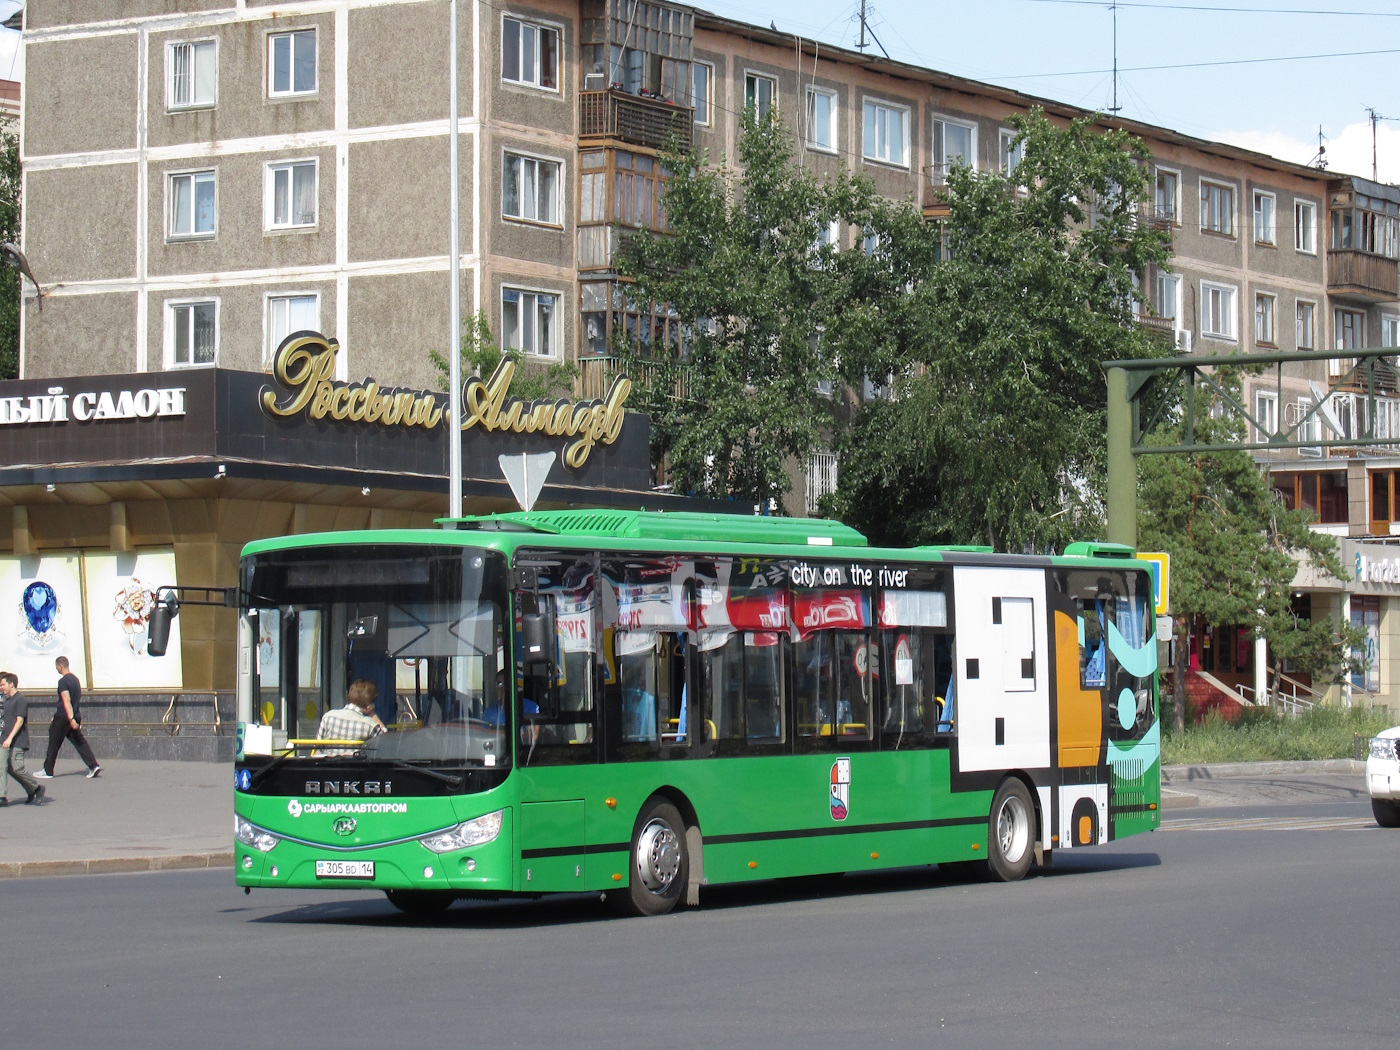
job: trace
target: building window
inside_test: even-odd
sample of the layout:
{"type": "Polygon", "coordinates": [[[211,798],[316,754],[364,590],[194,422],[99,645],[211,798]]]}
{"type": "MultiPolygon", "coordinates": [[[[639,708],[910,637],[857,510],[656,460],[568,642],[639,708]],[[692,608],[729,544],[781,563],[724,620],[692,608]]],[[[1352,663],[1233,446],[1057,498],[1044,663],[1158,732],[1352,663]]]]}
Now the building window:
{"type": "Polygon", "coordinates": [[[868,226],[864,227],[862,239],[862,250],[864,255],[869,256],[874,256],[879,251],[880,245],[880,234],[868,226]]]}
{"type": "Polygon", "coordinates": [[[1295,201],[1295,249],[1299,252],[1310,254],[1316,254],[1316,208],[1311,202],[1295,201]]]}
{"type": "Polygon", "coordinates": [[[1336,350],[1350,350],[1365,348],[1365,312],[1337,309],[1336,314],[1336,350]]]}
{"type": "Polygon", "coordinates": [[[1395,347],[1400,346],[1400,316],[1392,315],[1381,315],[1381,347],[1395,347]]]}
{"type": "Polygon", "coordinates": [[[1003,175],[1009,177],[1013,176],[1023,160],[1024,152],[1024,141],[1018,141],[1018,132],[1008,129],[1001,129],[999,133],[999,168],[1003,175]]]}
{"type": "Polygon", "coordinates": [[[319,295],[315,293],[269,295],[267,299],[267,339],[265,349],[264,366],[270,365],[273,356],[280,345],[291,334],[302,331],[320,332],[320,316],[319,295]]]}
{"type": "Polygon", "coordinates": [[[502,343],[504,348],[518,350],[532,356],[557,357],[558,295],[512,288],[502,288],[502,343]]]}
{"type": "Polygon", "coordinates": [[[1255,395],[1255,403],[1256,441],[1268,441],[1278,432],[1278,396],[1276,392],[1257,391],[1255,395]]]}
{"type": "Polygon", "coordinates": [[[167,368],[214,365],[217,361],[219,300],[201,300],[167,301],[166,306],[166,320],[165,355],[167,368]]]}
{"type": "Polygon", "coordinates": [[[213,106],[217,99],[217,46],[214,40],[173,43],[167,46],[167,109],[174,109],[213,106]]]}
{"type": "Polygon", "coordinates": [[[1181,283],[1182,279],[1180,275],[1157,272],[1155,279],[1155,297],[1154,308],[1158,317],[1172,319],[1174,330],[1181,330],[1181,283]]]}
{"type": "Polygon", "coordinates": [[[837,139],[837,95],[833,92],[814,89],[809,89],[807,96],[807,132],[806,143],[810,147],[826,151],[835,151],[837,139]]]}
{"type": "Polygon", "coordinates": [[[1234,190],[1231,186],[1209,182],[1203,179],[1201,183],[1201,198],[1200,229],[1204,232],[1210,232],[1230,236],[1234,236],[1234,190]]]}
{"type": "Polygon", "coordinates": [[[265,189],[265,229],[274,230],[314,227],[317,221],[317,160],[311,160],[270,164],[266,166],[265,189]]]}
{"type": "Polygon", "coordinates": [[[560,163],[508,153],[504,153],[502,210],[505,217],[551,224],[559,223],[558,194],[560,163]]]}
{"type": "Polygon", "coordinates": [[[1253,199],[1254,237],[1257,244],[1276,245],[1276,199],[1273,193],[1256,192],[1253,199]]]}
{"type": "Polygon", "coordinates": [[[712,121],[712,105],[713,67],[707,63],[696,61],[692,63],[692,105],[694,109],[694,121],[697,125],[710,126],[712,121]]]}
{"type": "Polygon", "coordinates": [[[313,28],[270,34],[268,38],[268,95],[273,98],[314,93],[317,89],[317,31],[313,28]]]}
{"type": "Polygon", "coordinates": [[[761,74],[747,73],[745,77],[745,105],[747,110],[752,110],[759,121],[767,119],[776,103],[777,97],[777,83],[775,79],[761,74]]]}
{"type": "Polygon", "coordinates": [[[1260,293],[1256,294],[1255,305],[1255,342],[1266,345],[1276,345],[1275,311],[1276,307],[1276,295],[1260,293]]]}
{"type": "Polygon", "coordinates": [[[1180,200],[1179,196],[1180,178],[1178,171],[1158,168],[1156,172],[1154,213],[1156,218],[1173,223],[1180,223],[1180,200]]]}
{"type": "Polygon", "coordinates": [[[864,106],[864,142],[863,155],[866,159],[899,165],[907,165],[908,110],[872,101],[865,101],[864,106]]]}
{"type": "Polygon", "coordinates": [[[1201,282],[1201,326],[1203,335],[1219,339],[1232,340],[1237,338],[1236,319],[1236,300],[1237,290],[1232,286],[1201,282]]]}
{"type": "Polygon", "coordinates": [[[168,239],[193,239],[210,238],[215,235],[216,203],[215,171],[171,173],[167,181],[168,219],[168,239]]]}
{"type": "Polygon", "coordinates": [[[505,81],[557,91],[559,67],[559,33],[557,29],[533,24],[506,16],[503,20],[502,43],[502,77],[505,81]]]}
{"type": "Polygon", "coordinates": [[[943,184],[953,167],[960,166],[975,168],[975,127],[935,117],[933,124],[931,181],[937,185],[943,184]]]}
{"type": "Polygon", "coordinates": [[[820,499],[824,496],[835,492],[837,488],[838,474],[837,456],[823,451],[811,454],[806,477],[806,513],[810,518],[818,513],[820,499]]]}
{"type": "Polygon", "coordinates": [[[1315,335],[1315,320],[1316,306],[1312,301],[1298,300],[1296,304],[1296,347],[1300,350],[1311,350],[1316,348],[1315,335]]]}

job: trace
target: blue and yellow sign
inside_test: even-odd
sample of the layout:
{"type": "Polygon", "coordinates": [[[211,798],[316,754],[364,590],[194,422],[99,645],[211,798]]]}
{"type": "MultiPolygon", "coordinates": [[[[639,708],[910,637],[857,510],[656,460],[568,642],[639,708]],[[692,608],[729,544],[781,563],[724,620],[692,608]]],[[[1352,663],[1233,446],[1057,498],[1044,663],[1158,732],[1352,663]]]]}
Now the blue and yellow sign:
{"type": "Polygon", "coordinates": [[[1159,616],[1167,615],[1169,607],[1170,565],[1170,558],[1168,553],[1160,553],[1138,552],[1137,557],[1147,563],[1147,567],[1152,580],[1154,598],[1155,614],[1159,616]]]}

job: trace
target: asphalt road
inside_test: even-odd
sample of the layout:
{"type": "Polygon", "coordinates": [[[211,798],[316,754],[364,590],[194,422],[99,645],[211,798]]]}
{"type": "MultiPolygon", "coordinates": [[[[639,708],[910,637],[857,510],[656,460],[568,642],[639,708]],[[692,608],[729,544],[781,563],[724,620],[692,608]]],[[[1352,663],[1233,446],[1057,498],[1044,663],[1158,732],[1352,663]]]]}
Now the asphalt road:
{"type": "Polygon", "coordinates": [[[654,919],[616,919],[591,896],[502,904],[459,904],[437,921],[409,920],[374,894],[237,890],[228,870],[12,880],[0,889],[0,933],[6,950],[0,984],[6,1046],[188,1047],[682,1046],[1391,1047],[1396,1042],[1394,869],[1400,854],[1400,832],[1377,829],[1364,799],[1302,804],[1189,809],[1171,815],[1162,831],[1089,851],[1058,854],[1054,868],[1014,886],[959,882],[931,868],[841,879],[832,887],[779,883],[704,891],[704,907],[654,919]]]}

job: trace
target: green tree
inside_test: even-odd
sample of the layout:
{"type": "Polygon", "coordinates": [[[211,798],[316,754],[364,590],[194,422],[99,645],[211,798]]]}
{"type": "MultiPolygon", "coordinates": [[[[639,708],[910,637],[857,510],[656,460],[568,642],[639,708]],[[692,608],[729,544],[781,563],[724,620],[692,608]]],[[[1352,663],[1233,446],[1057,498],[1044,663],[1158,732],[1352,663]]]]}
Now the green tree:
{"type": "MultiPolygon", "coordinates": [[[[12,121],[6,121],[0,128],[0,242],[20,243],[21,188],[21,173],[17,130],[12,121]]],[[[20,325],[20,312],[22,308],[22,277],[16,268],[0,265],[0,379],[17,378],[20,325]]]]}
{"type": "MultiPolygon", "coordinates": [[[[527,356],[518,350],[503,350],[497,345],[484,312],[480,312],[464,326],[461,342],[461,372],[464,380],[473,374],[488,378],[504,358],[516,364],[516,373],[511,383],[510,394],[526,402],[557,397],[568,393],[577,374],[576,366],[568,362],[557,362],[540,367],[528,362],[527,356]]],[[[451,362],[447,356],[435,349],[429,349],[429,358],[438,373],[438,390],[449,390],[451,362]]]]}
{"type": "MultiPolygon", "coordinates": [[[[881,543],[978,542],[1004,549],[1042,549],[1101,531],[1107,360],[1155,356],[1169,351],[1134,323],[1135,282],[1150,265],[1164,265],[1169,255],[1169,234],[1137,220],[1150,191],[1146,148],[1123,131],[1102,132],[1091,117],[1058,128],[1037,111],[1011,119],[1023,157],[1012,176],[956,168],[949,174],[943,230],[947,256],[910,289],[908,312],[924,333],[891,373],[893,397],[864,403],[840,445],[840,488],[828,508],[881,543]]],[[[878,359],[850,362],[877,376],[887,362],[878,359]]]]}
{"type": "Polygon", "coordinates": [[[781,502],[789,487],[787,468],[827,442],[841,420],[842,398],[817,389],[851,375],[860,362],[846,349],[860,337],[873,342],[860,361],[898,350],[887,319],[903,313],[891,300],[922,275],[912,261],[936,244],[911,203],[884,201],[868,181],[843,174],[823,180],[793,160],[789,133],[774,116],[761,120],[747,113],[734,166],[711,167],[697,152],[668,151],[663,164],[674,174],[665,191],[666,232],[643,231],[623,238],[618,270],[634,282],[628,291],[635,300],[667,303],[683,322],[683,346],[664,353],[618,329],[614,346],[632,375],[648,377],[633,394],[633,404],[651,414],[653,460],[667,460],[677,490],[756,503],[781,502]],[[833,223],[885,240],[882,254],[843,249],[828,236],[833,223]],[[894,246],[904,249],[892,264],[894,246]]]}
{"type": "MultiPolygon", "coordinates": [[[[1187,641],[1193,616],[1210,624],[1243,626],[1263,636],[1270,646],[1272,689],[1276,694],[1285,658],[1322,681],[1334,682],[1357,667],[1350,653],[1364,642],[1364,634],[1342,620],[1298,617],[1293,611],[1292,584],[1301,558],[1340,579],[1348,578],[1333,537],[1312,531],[1313,513],[1305,509],[1288,510],[1271,490],[1266,477],[1246,451],[1204,453],[1149,454],[1139,458],[1139,546],[1144,549],[1165,551],[1171,555],[1171,601],[1177,642],[1174,681],[1174,718],[1177,729],[1184,728],[1186,711],[1185,683],[1189,658],[1187,641]]],[[[1195,437],[1202,445],[1244,440],[1243,422],[1234,413],[1210,411],[1219,395],[1203,390],[1197,393],[1195,437]]],[[[1148,444],[1172,444],[1181,441],[1183,430],[1180,420],[1149,436],[1148,444]]],[[[1238,378],[1220,373],[1221,386],[1238,394],[1238,378]]]]}

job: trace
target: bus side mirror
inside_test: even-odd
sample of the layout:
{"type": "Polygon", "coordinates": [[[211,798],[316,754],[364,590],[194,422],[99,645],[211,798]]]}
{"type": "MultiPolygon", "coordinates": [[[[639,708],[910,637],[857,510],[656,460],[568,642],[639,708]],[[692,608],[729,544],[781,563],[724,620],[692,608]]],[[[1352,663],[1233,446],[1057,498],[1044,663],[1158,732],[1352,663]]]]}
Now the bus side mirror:
{"type": "Polygon", "coordinates": [[[147,649],[148,655],[155,657],[165,656],[167,650],[172,620],[179,613],[179,603],[174,591],[168,590],[158,594],[148,622],[148,640],[147,649]]]}
{"type": "Polygon", "coordinates": [[[522,660],[527,665],[552,665],[555,657],[556,634],[552,603],[546,603],[544,611],[522,614],[522,660]]]}

